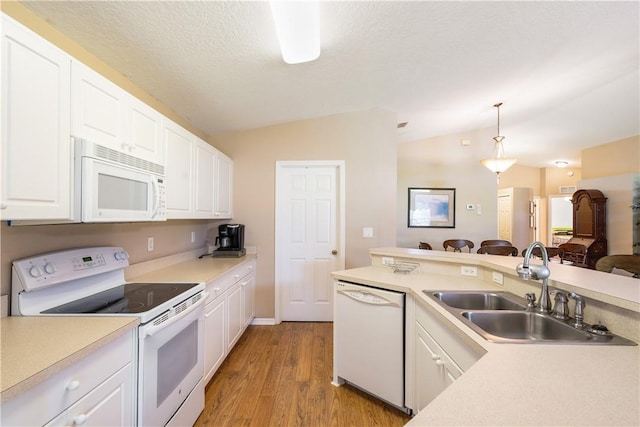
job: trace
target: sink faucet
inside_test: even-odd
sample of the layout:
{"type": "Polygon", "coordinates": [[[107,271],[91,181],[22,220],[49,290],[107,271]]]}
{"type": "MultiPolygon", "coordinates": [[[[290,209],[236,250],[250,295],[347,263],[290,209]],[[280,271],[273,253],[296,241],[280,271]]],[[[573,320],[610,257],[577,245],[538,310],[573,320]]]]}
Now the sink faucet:
{"type": "Polygon", "coordinates": [[[551,310],[551,305],[550,296],[548,288],[548,279],[550,275],[550,271],[548,267],[548,254],[544,245],[540,241],[535,241],[529,245],[524,255],[524,262],[520,264],[516,267],[516,271],[520,277],[526,280],[531,279],[538,280],[542,280],[542,286],[539,301],[538,311],[544,313],[549,313],[551,310]],[[541,249],[543,265],[533,264],[529,264],[533,249],[537,246],[541,249]]]}

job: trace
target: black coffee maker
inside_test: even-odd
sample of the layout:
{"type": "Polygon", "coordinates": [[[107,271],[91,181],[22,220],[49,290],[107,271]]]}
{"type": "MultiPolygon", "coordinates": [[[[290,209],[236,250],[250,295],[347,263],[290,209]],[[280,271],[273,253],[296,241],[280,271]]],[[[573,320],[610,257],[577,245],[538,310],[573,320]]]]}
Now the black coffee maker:
{"type": "Polygon", "coordinates": [[[223,224],[218,226],[218,236],[216,237],[215,244],[219,246],[211,255],[215,257],[239,257],[245,255],[246,251],[244,247],[244,224],[223,224]]]}

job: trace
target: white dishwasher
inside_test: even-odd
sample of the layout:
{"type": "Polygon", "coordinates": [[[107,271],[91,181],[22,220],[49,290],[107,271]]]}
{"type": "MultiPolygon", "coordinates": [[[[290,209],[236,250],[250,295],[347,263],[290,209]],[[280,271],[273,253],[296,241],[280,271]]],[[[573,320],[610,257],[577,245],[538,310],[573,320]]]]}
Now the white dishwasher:
{"type": "Polygon", "coordinates": [[[334,376],[338,385],[346,382],[393,405],[404,412],[410,413],[404,402],[404,343],[405,294],[347,282],[339,281],[336,285],[336,304],[334,324],[335,331],[334,354],[334,376]]]}

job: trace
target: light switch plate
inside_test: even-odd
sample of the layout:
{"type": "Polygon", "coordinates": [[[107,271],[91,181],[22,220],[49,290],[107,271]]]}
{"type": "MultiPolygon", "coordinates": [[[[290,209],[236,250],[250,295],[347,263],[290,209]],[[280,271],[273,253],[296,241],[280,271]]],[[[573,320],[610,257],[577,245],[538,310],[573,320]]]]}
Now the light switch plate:
{"type": "Polygon", "coordinates": [[[363,227],[363,237],[366,238],[372,238],[373,236],[373,228],[369,227],[363,227]]]}

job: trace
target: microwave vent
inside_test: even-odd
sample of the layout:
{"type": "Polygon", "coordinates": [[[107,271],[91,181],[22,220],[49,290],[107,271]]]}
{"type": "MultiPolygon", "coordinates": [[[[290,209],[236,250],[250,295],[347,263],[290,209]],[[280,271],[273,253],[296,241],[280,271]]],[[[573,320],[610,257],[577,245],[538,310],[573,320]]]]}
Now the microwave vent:
{"type": "Polygon", "coordinates": [[[124,153],[96,144],[94,147],[94,151],[93,155],[97,158],[108,160],[132,167],[161,175],[165,175],[165,170],[164,166],[124,153]]]}
{"type": "Polygon", "coordinates": [[[559,188],[560,194],[572,194],[577,190],[576,186],[560,186],[559,188]]]}

